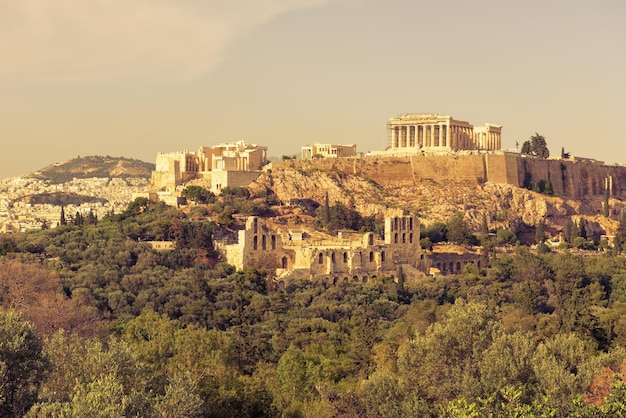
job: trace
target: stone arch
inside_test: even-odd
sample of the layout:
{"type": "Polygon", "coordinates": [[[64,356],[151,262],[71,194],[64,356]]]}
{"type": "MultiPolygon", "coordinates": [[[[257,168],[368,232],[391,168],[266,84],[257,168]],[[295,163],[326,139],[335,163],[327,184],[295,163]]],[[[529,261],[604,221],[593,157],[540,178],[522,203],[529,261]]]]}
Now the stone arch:
{"type": "Polygon", "coordinates": [[[412,245],[413,241],[413,233],[410,233],[409,236],[409,243],[411,243],[412,245]]]}
{"type": "Polygon", "coordinates": [[[253,238],[253,250],[257,250],[258,248],[258,237],[256,234],[253,238]]]}
{"type": "Polygon", "coordinates": [[[381,262],[384,262],[385,260],[385,251],[382,251],[381,254],[381,262]]]}
{"type": "Polygon", "coordinates": [[[461,263],[459,262],[457,262],[457,268],[456,266],[457,271],[460,271],[461,269],[461,263]]]}
{"type": "Polygon", "coordinates": [[[266,250],[267,244],[267,240],[266,235],[262,235],[262,250],[266,250]]]}
{"type": "Polygon", "coordinates": [[[331,260],[334,264],[335,260],[335,254],[333,251],[331,254],[331,260]]]}
{"type": "Polygon", "coordinates": [[[271,248],[272,250],[276,250],[276,235],[272,235],[271,238],[271,248]]]}
{"type": "Polygon", "coordinates": [[[402,243],[405,244],[406,242],[406,233],[402,233],[402,243]]]}
{"type": "Polygon", "coordinates": [[[371,251],[369,253],[369,261],[372,262],[374,261],[374,253],[375,252],[371,251]]]}
{"type": "Polygon", "coordinates": [[[285,286],[285,284],[283,280],[280,280],[277,284],[278,289],[280,290],[284,290],[285,286]]]}
{"type": "Polygon", "coordinates": [[[318,264],[323,264],[323,253],[320,252],[318,255],[318,264]]]}
{"type": "Polygon", "coordinates": [[[285,256],[283,256],[281,260],[281,265],[283,269],[287,269],[288,267],[288,258],[285,256]]]}
{"type": "Polygon", "coordinates": [[[334,278],[333,276],[332,283],[335,284],[338,282],[339,279],[336,275],[334,278]]]}
{"type": "Polygon", "coordinates": [[[394,243],[397,244],[398,242],[398,235],[397,231],[394,235],[394,243]]]}
{"type": "Polygon", "coordinates": [[[449,271],[452,273],[454,270],[454,264],[455,263],[451,262],[449,264],[449,271]]]}
{"type": "Polygon", "coordinates": [[[437,263],[436,265],[437,269],[441,270],[441,263],[437,263]]]}
{"type": "Polygon", "coordinates": [[[371,278],[373,280],[377,278],[377,276],[376,275],[372,275],[371,278]]]}
{"type": "Polygon", "coordinates": [[[369,233],[368,236],[368,244],[370,245],[374,245],[374,237],[373,233],[369,233]]]}
{"type": "Polygon", "coordinates": [[[344,282],[348,282],[349,280],[350,279],[346,276],[345,278],[344,276],[344,282]]]}
{"type": "Polygon", "coordinates": [[[359,276],[354,275],[353,277],[353,281],[357,282],[359,278],[357,277],[359,276]]]}
{"type": "Polygon", "coordinates": [[[347,252],[343,252],[343,263],[347,263],[348,259],[348,257],[347,252]]]}
{"type": "Polygon", "coordinates": [[[363,282],[364,284],[368,282],[368,278],[367,276],[363,276],[362,280],[362,284],[363,282]]]}

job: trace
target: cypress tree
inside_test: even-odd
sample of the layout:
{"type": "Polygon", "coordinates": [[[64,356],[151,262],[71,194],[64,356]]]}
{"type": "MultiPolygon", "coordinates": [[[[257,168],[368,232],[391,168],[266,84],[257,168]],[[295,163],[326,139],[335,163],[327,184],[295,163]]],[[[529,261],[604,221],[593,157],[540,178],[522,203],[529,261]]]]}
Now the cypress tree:
{"type": "Polygon", "coordinates": [[[543,220],[539,220],[538,225],[537,223],[535,234],[535,238],[536,244],[539,244],[544,242],[546,238],[544,230],[544,225],[543,220]]]}
{"type": "Polygon", "coordinates": [[[587,239],[586,223],[584,219],[582,217],[579,221],[579,225],[578,230],[579,228],[579,232],[578,236],[587,239]]]}
{"type": "Polygon", "coordinates": [[[325,228],[326,228],[330,231],[331,228],[330,223],[331,214],[330,212],[329,197],[328,192],[326,192],[325,197],[323,212],[323,217],[322,221],[325,228]]]}

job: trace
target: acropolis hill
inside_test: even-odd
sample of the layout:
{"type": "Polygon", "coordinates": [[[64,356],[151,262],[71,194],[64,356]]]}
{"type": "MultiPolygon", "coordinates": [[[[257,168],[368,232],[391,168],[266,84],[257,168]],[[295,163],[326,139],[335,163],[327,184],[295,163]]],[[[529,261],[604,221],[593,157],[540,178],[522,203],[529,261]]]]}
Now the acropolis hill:
{"type": "Polygon", "coordinates": [[[253,153],[263,154],[266,148],[241,142],[201,148],[197,153],[159,153],[161,161],[153,175],[152,191],[161,198],[179,196],[186,184],[197,184],[217,192],[221,187],[247,185],[254,193],[274,193],[285,204],[294,199],[311,199],[321,203],[328,191],[331,203],[337,200],[353,206],[366,215],[376,214],[396,216],[407,210],[420,214],[420,222],[426,224],[447,219],[454,211],[461,211],[477,228],[483,216],[487,215],[490,228],[506,228],[518,233],[530,232],[542,220],[551,236],[559,235],[568,220],[585,218],[594,237],[614,233],[617,215],[621,212],[626,195],[626,168],[622,166],[608,166],[595,160],[583,158],[542,158],[501,150],[501,126],[490,123],[477,127],[467,122],[436,114],[405,114],[388,119],[387,127],[389,143],[385,150],[358,155],[355,145],[316,144],[303,146],[301,159],[267,164],[251,164],[253,153]],[[550,194],[541,194],[528,190],[530,185],[549,184],[550,194]],[[601,216],[606,192],[609,198],[610,217],[601,216]],[[230,177],[237,182],[230,184],[230,177]]]}
{"type": "Polygon", "coordinates": [[[272,164],[273,169],[286,166],[302,170],[314,168],[327,171],[347,173],[371,179],[384,186],[410,187],[420,182],[431,181],[444,185],[449,182],[479,185],[489,182],[523,187],[526,179],[536,183],[542,180],[550,181],[555,195],[578,200],[603,195],[607,186],[611,196],[621,200],[626,198],[626,166],[610,166],[588,159],[545,159],[521,156],[520,154],[499,151],[491,153],[462,153],[451,155],[440,155],[420,154],[401,156],[372,156],[285,162],[272,164]]]}

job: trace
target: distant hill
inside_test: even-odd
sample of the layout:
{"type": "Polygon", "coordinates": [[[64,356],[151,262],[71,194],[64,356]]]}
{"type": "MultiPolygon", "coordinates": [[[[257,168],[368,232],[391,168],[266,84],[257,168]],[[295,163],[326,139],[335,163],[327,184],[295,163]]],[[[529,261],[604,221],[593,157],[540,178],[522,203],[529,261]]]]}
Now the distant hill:
{"type": "Polygon", "coordinates": [[[32,173],[26,176],[50,181],[55,184],[63,183],[70,181],[75,177],[80,179],[98,177],[102,178],[113,177],[123,178],[134,177],[150,179],[151,171],[155,170],[155,164],[133,159],[121,157],[99,156],[87,156],[77,158],[63,162],[50,165],[36,172],[32,173]]]}

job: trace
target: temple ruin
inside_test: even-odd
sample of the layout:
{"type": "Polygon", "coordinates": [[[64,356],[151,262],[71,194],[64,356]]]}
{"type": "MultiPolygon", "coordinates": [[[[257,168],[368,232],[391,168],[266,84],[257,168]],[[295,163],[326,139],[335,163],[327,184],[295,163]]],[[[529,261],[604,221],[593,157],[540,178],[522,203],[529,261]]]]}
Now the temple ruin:
{"type": "Polygon", "coordinates": [[[390,118],[387,124],[390,142],[389,148],[385,151],[394,152],[432,152],[468,150],[499,150],[501,146],[501,126],[488,123],[481,127],[476,127],[465,121],[457,120],[449,116],[434,114],[403,114],[398,116],[390,118]]]}

